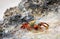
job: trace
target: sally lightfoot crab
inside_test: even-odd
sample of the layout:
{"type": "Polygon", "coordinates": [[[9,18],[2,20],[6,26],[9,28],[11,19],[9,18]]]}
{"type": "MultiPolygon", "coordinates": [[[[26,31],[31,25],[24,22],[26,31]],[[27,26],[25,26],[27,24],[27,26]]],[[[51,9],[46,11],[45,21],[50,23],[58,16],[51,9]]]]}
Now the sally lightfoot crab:
{"type": "Polygon", "coordinates": [[[24,22],[20,28],[22,29],[26,29],[31,31],[32,30],[37,30],[35,31],[42,30],[43,31],[48,29],[49,27],[50,26],[46,23],[45,22],[41,22],[37,24],[33,23],[33,25],[30,24],[26,22],[25,23],[24,22]]]}

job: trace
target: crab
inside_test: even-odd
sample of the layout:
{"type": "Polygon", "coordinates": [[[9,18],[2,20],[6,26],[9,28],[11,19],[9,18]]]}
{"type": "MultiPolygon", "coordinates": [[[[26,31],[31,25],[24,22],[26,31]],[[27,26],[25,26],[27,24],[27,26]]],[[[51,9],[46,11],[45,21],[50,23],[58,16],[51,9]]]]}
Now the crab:
{"type": "Polygon", "coordinates": [[[41,30],[45,31],[43,29],[45,28],[46,31],[49,27],[49,25],[47,23],[43,22],[41,22],[37,24],[33,24],[33,26],[31,26],[31,24],[25,22],[25,24],[24,22],[20,28],[22,29],[33,30],[41,30]]]}

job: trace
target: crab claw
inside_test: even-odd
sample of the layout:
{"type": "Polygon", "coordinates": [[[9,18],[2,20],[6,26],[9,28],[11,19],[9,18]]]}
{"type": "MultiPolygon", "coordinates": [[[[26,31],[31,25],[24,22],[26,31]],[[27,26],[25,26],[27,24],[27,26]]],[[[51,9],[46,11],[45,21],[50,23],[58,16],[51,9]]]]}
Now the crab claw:
{"type": "Polygon", "coordinates": [[[31,30],[31,28],[29,24],[30,23],[23,23],[21,27],[21,29],[24,29],[31,30]]]}
{"type": "Polygon", "coordinates": [[[48,24],[44,22],[41,22],[37,25],[39,25],[41,30],[43,30],[45,27],[46,31],[49,27],[49,25],[48,24]]]}

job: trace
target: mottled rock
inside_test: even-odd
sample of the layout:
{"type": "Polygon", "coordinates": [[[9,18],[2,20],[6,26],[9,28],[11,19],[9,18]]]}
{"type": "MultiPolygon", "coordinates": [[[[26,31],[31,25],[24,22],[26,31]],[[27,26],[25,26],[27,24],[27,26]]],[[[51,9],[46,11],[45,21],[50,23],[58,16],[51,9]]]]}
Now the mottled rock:
{"type": "Polygon", "coordinates": [[[17,6],[16,7],[12,7],[6,10],[4,14],[4,18],[6,18],[12,16],[16,14],[21,14],[21,12],[17,6]]]}
{"type": "Polygon", "coordinates": [[[58,10],[58,8],[56,8],[59,4],[60,1],[59,0],[22,0],[22,2],[19,5],[18,7],[23,11],[30,11],[35,17],[37,15],[41,16],[43,14],[46,15],[46,14],[49,14],[47,13],[48,11],[53,11],[54,10],[57,11],[58,10]],[[55,7],[55,8],[53,8],[53,10],[52,10],[52,7],[55,7]],[[55,4],[56,4],[56,5],[55,4]],[[56,7],[55,6],[56,6],[56,7]]]}
{"type": "MultiPolygon", "coordinates": [[[[3,27],[6,31],[5,32],[10,31],[8,33],[4,33],[4,35],[5,37],[3,39],[13,39],[14,38],[14,39],[45,39],[46,38],[46,39],[54,39],[55,37],[54,37],[58,33],[56,32],[58,29],[54,30],[55,28],[51,27],[54,26],[55,27],[55,26],[58,26],[56,25],[57,23],[55,23],[58,20],[59,21],[58,19],[60,19],[60,18],[58,18],[60,16],[60,13],[59,16],[57,15],[58,14],[58,7],[60,5],[60,0],[23,0],[18,4],[18,6],[12,7],[6,10],[4,14],[4,21],[3,21],[3,24],[0,25],[3,26],[3,27]],[[47,22],[50,26],[49,26],[49,30],[46,31],[41,33],[37,33],[37,34],[28,31],[22,30],[20,29],[21,23],[23,23],[23,22],[28,22],[33,20],[37,20],[36,22],[38,23],[39,22],[41,21],[47,22]],[[13,33],[13,35],[11,36],[11,33],[13,33]],[[37,20],[39,18],[39,20],[37,20]],[[45,16],[43,17],[43,16],[45,16]],[[52,28],[50,29],[50,28],[52,28]],[[56,11],[57,11],[57,12],[56,11]],[[55,14],[56,14],[56,15],[55,14]],[[57,18],[56,17],[57,17],[57,18]],[[55,23],[55,24],[54,23],[55,23]]],[[[60,11],[60,10],[59,10],[60,11]]],[[[59,32],[59,31],[58,31],[59,32]]],[[[60,33],[59,33],[60,34],[60,33]]],[[[60,36],[60,35],[59,36],[60,36]]],[[[59,39],[60,39],[60,38],[59,39]]]]}

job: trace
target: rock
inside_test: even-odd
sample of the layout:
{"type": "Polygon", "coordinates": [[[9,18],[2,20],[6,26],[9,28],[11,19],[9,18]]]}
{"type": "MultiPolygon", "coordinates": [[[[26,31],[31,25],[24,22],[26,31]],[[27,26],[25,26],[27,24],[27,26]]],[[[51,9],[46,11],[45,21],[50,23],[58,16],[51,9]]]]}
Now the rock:
{"type": "Polygon", "coordinates": [[[21,12],[17,6],[16,7],[12,7],[6,10],[3,17],[4,17],[4,19],[14,15],[17,14],[21,14],[21,12]]]}
{"type": "Polygon", "coordinates": [[[52,11],[50,9],[52,9],[52,8],[50,8],[50,5],[53,5],[53,4],[56,3],[57,0],[55,0],[55,3],[54,0],[53,1],[52,0],[25,0],[25,1],[22,0],[22,2],[21,1],[18,7],[19,7],[19,9],[21,9],[21,11],[25,12],[25,11],[29,11],[32,15],[34,15],[34,16],[38,16],[38,15],[41,16],[42,14],[45,14],[46,15],[46,13],[48,14],[47,11],[52,11]],[[52,2],[53,4],[49,3],[52,2]],[[53,2],[54,2],[54,3],[53,2]]]}
{"type": "MultiPolygon", "coordinates": [[[[15,39],[18,38],[17,34],[20,35],[19,37],[19,39],[21,38],[21,39],[24,39],[25,38],[25,39],[30,39],[32,36],[34,36],[34,38],[31,39],[35,39],[35,37],[38,37],[38,36],[37,36],[38,34],[35,34],[28,31],[27,31],[27,34],[26,31],[22,30],[20,28],[21,25],[23,22],[29,22],[33,20],[36,20],[39,19],[40,21],[45,21],[46,23],[47,19],[47,18],[49,23],[51,22],[52,25],[51,19],[52,21],[56,19],[54,19],[52,20],[52,18],[50,17],[51,16],[51,12],[52,12],[52,15],[53,15],[53,12],[55,14],[56,11],[58,11],[58,6],[60,6],[60,0],[23,0],[18,4],[18,6],[12,7],[6,10],[4,14],[4,20],[3,20],[3,24],[1,24],[0,26],[3,26],[2,30],[4,28],[5,30],[12,31],[7,33],[4,33],[4,35],[6,38],[3,39],[10,39],[10,38],[13,39],[13,38],[15,39]],[[11,32],[16,31],[14,32],[14,35],[11,35],[11,32]],[[24,36],[26,36],[27,37],[28,36],[28,38],[25,38],[24,36]],[[34,35],[31,35],[31,34],[34,34],[34,35]],[[48,14],[50,14],[49,16],[48,14]],[[42,18],[41,20],[40,18],[42,18]],[[20,29],[21,31],[19,31],[20,29]],[[21,33],[22,35],[20,35],[21,33]],[[44,16],[45,16],[45,19],[44,16]],[[50,11],[52,11],[50,12],[50,11]],[[11,29],[11,28],[13,28],[11,29]],[[15,32],[17,32],[15,33],[15,32]],[[26,36],[26,35],[28,35],[26,36]],[[13,37],[13,36],[15,36],[13,37]],[[29,37],[31,37],[29,38],[29,37]],[[48,17],[47,17],[48,16],[48,17]],[[19,33],[19,34],[18,33],[19,33]],[[23,33],[23,34],[22,33],[23,33]],[[30,36],[29,35],[30,35],[30,36]],[[21,37],[20,37],[21,36],[21,37]],[[22,37],[22,38],[21,38],[22,37]],[[23,37],[24,37],[24,38],[23,37]]],[[[51,33],[49,32],[49,34],[48,35],[47,34],[44,35],[44,34],[42,34],[41,33],[39,34],[39,39],[42,37],[42,39],[45,39],[43,38],[44,37],[46,36],[47,37],[48,36],[49,37],[49,36],[52,37],[52,35],[51,34],[52,34],[52,32],[51,33]],[[43,35],[43,37],[42,36],[43,35]],[[47,36],[46,36],[47,35],[47,36]],[[51,36],[50,36],[51,35],[51,36]],[[41,36],[41,37],[40,36],[41,36]]],[[[57,12],[56,16],[59,13],[57,12]]],[[[55,16],[52,16],[52,17],[55,17],[55,16]]],[[[54,24],[55,26],[57,25],[54,24]]],[[[36,21],[39,22],[39,21],[36,21]]],[[[57,16],[57,17],[59,17],[57,16]]],[[[54,38],[54,37],[53,38],[54,38]]]]}
{"type": "Polygon", "coordinates": [[[29,22],[33,20],[34,20],[34,16],[30,15],[26,16],[21,19],[23,23],[24,22],[29,22]]]}
{"type": "Polygon", "coordinates": [[[11,17],[10,18],[9,20],[10,24],[12,24],[10,23],[17,24],[22,21],[21,20],[20,17],[21,19],[21,15],[19,14],[11,17]]]}

